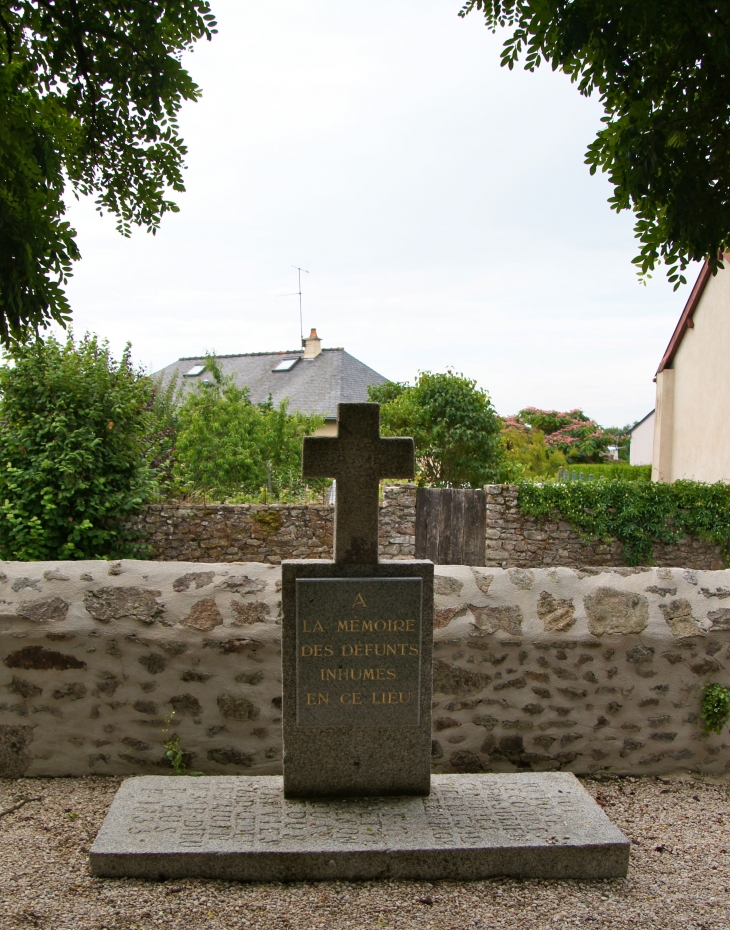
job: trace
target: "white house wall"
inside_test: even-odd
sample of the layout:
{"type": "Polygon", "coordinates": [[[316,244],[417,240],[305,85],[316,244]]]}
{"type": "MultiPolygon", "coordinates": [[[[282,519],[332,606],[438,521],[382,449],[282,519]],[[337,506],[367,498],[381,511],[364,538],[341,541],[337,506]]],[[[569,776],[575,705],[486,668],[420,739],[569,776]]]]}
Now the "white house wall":
{"type": "Polygon", "coordinates": [[[630,465],[651,465],[653,457],[654,429],[655,415],[652,413],[633,430],[631,434],[630,451],[630,465]]]}
{"type": "Polygon", "coordinates": [[[724,270],[709,280],[693,316],[694,327],[686,331],[670,367],[657,376],[657,417],[654,447],[654,480],[669,481],[688,479],[711,483],[730,480],[730,446],[728,425],[730,421],[730,271],[724,270]]]}

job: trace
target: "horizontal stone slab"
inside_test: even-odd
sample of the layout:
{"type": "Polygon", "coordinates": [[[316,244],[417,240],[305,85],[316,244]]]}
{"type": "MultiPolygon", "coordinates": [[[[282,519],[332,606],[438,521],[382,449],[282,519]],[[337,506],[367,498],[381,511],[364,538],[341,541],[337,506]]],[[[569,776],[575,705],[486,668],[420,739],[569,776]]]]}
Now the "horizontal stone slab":
{"type": "Polygon", "coordinates": [[[357,880],[375,879],[474,880],[498,875],[560,879],[603,879],[627,875],[630,844],[571,773],[433,775],[431,796],[357,799],[284,799],[281,776],[135,777],[122,784],[90,852],[91,872],[98,876],[161,879],[191,877],[246,881],[357,880]]]}

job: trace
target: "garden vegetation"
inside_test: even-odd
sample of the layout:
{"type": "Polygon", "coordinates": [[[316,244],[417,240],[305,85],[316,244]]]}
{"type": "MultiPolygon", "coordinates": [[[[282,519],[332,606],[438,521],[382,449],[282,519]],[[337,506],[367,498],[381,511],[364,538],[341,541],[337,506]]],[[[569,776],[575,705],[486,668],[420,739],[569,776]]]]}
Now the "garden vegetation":
{"type": "Polygon", "coordinates": [[[145,557],[148,549],[129,528],[129,518],[148,502],[162,499],[213,500],[302,500],[321,490],[304,484],[300,478],[302,438],[322,424],[322,418],[288,414],[286,405],[252,404],[247,391],[222,378],[214,357],[205,361],[213,382],[198,385],[184,400],[174,381],[164,387],[133,367],[129,346],[117,362],[106,343],[88,335],[76,343],[71,333],[64,344],[53,338],[12,347],[0,372],[0,559],[33,560],[145,557]]]}
{"type": "Polygon", "coordinates": [[[325,420],[321,417],[289,413],[286,401],[276,408],[270,401],[262,404],[252,404],[247,388],[238,388],[232,378],[224,378],[214,357],[208,355],[205,365],[213,380],[198,383],[181,405],[177,418],[177,436],[171,490],[191,500],[242,501],[254,499],[284,502],[305,499],[329,482],[304,482],[301,477],[302,442],[304,437],[314,432],[325,420]]]}
{"type": "Polygon", "coordinates": [[[709,485],[688,481],[678,481],[671,484],[610,479],[592,482],[540,483],[523,481],[519,484],[518,507],[523,514],[548,520],[558,514],[585,536],[607,540],[615,539],[621,542],[626,565],[653,564],[653,548],[656,543],[674,543],[686,536],[695,536],[721,546],[726,561],[730,556],[730,485],[722,483],[709,485]]]}
{"type": "MultiPolygon", "coordinates": [[[[222,375],[214,356],[204,362],[210,376],[185,394],[174,380],[163,386],[133,367],[129,346],[117,362],[106,344],[90,334],[76,343],[71,333],[64,343],[52,338],[12,347],[0,372],[0,558],[26,560],[144,557],[145,546],[130,530],[130,517],[147,503],[158,500],[304,502],[320,499],[328,481],[305,483],[301,477],[302,439],[323,424],[322,418],[290,413],[286,404],[252,403],[248,391],[222,375]]],[[[381,403],[382,434],[414,436],[419,484],[435,487],[479,488],[492,483],[519,483],[518,507],[523,514],[548,520],[560,516],[587,537],[620,540],[626,564],[651,564],[655,543],[674,543],[689,534],[720,545],[726,559],[730,557],[730,485],[680,482],[669,485],[647,481],[646,470],[623,465],[586,464],[567,467],[619,474],[593,481],[556,482],[553,475],[568,456],[547,438],[557,433],[568,454],[595,457],[595,424],[573,411],[565,415],[531,408],[512,419],[520,428],[498,418],[487,394],[471,380],[451,371],[438,374],[423,371],[412,385],[390,382],[370,389],[371,398],[381,403]],[[579,433],[566,439],[565,416],[579,433]],[[641,473],[642,480],[624,480],[623,471],[641,473]]]]}
{"type": "Polygon", "coordinates": [[[509,473],[500,441],[501,420],[496,413],[486,392],[476,386],[476,382],[452,371],[444,373],[420,372],[413,384],[390,382],[369,387],[369,399],[381,403],[381,432],[387,436],[412,436],[416,447],[417,480],[419,484],[434,487],[477,488],[506,479],[509,473]]]}
{"type": "Polygon", "coordinates": [[[0,368],[0,559],[31,560],[138,557],[145,552],[125,528],[125,520],[155,493],[154,473],[146,449],[151,431],[151,382],[133,369],[128,346],[118,362],[113,359],[107,344],[89,335],[76,344],[71,334],[64,344],[52,338],[11,348],[7,364],[0,368]]]}

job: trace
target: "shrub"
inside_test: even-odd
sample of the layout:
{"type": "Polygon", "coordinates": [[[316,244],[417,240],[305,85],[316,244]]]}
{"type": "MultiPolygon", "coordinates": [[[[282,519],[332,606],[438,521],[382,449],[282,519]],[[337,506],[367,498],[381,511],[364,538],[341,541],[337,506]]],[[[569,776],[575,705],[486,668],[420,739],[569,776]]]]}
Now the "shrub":
{"type": "Polygon", "coordinates": [[[239,388],[231,378],[223,378],[214,357],[207,357],[206,367],[213,376],[213,382],[201,382],[186,398],[177,415],[177,439],[173,472],[181,492],[193,498],[243,500],[259,495],[264,488],[273,500],[288,500],[304,492],[301,476],[302,439],[323,424],[322,417],[288,413],[286,401],[276,409],[272,403],[252,404],[247,387],[239,388]]]}
{"type": "Polygon", "coordinates": [[[730,485],[721,482],[711,485],[687,481],[664,484],[642,481],[602,480],[601,481],[540,484],[524,482],[519,484],[518,507],[523,514],[547,519],[556,511],[586,536],[608,540],[617,538],[622,544],[624,556],[628,565],[651,563],[655,543],[673,543],[688,535],[702,538],[721,546],[726,560],[730,555],[730,485]]]}
{"type": "Polygon", "coordinates": [[[150,416],[149,432],[145,440],[145,454],[149,461],[155,481],[157,497],[163,499],[175,496],[176,489],[174,472],[178,426],[179,409],[182,402],[182,391],[176,374],[165,386],[161,375],[152,382],[152,390],[147,406],[150,416]]]}
{"type": "Polygon", "coordinates": [[[390,382],[368,388],[370,399],[381,403],[381,421],[383,435],[411,435],[415,441],[418,483],[435,487],[480,488],[485,484],[500,481],[507,477],[503,452],[499,439],[501,423],[486,392],[476,387],[476,382],[449,370],[445,373],[421,372],[412,386],[390,382]]]}
{"type": "Polygon", "coordinates": [[[548,449],[561,451],[569,464],[581,462],[601,462],[608,456],[608,445],[617,444],[625,452],[628,447],[626,441],[627,429],[604,429],[578,409],[562,412],[529,407],[523,409],[514,417],[508,418],[508,423],[521,424],[543,432],[548,449]]]}
{"type": "Polygon", "coordinates": [[[527,478],[548,478],[555,477],[566,462],[564,454],[558,449],[550,449],[546,444],[544,435],[541,430],[529,428],[510,417],[504,420],[500,438],[506,461],[519,469],[520,477],[527,478]]]}
{"type": "Polygon", "coordinates": [[[0,368],[0,556],[4,559],[32,560],[135,557],[144,553],[125,528],[125,518],[139,508],[153,491],[153,477],[144,452],[144,440],[149,430],[151,381],[132,369],[129,345],[118,363],[112,357],[107,343],[88,335],[76,345],[71,334],[64,345],[53,338],[10,349],[10,363],[0,368]]]}
{"type": "Polygon", "coordinates": [[[565,470],[562,480],[570,480],[574,472],[578,476],[592,477],[598,479],[618,479],[628,481],[651,481],[652,465],[632,465],[625,463],[613,462],[615,463],[591,464],[581,464],[569,465],[565,470]]]}

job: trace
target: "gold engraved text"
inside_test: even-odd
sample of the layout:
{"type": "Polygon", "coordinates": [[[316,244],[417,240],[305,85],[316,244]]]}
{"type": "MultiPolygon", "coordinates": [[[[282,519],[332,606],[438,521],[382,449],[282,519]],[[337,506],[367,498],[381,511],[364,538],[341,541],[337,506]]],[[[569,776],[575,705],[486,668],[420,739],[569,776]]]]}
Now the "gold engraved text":
{"type": "Polygon", "coordinates": [[[362,697],[361,693],[344,693],[340,695],[340,703],[344,704],[355,705],[361,705],[362,703],[361,697],[362,697]]]}
{"type": "Polygon", "coordinates": [[[417,656],[419,654],[418,647],[414,645],[399,643],[358,643],[353,645],[345,644],[340,646],[342,657],[353,657],[360,656],[367,657],[371,656],[380,657],[396,656],[409,657],[417,656]]]}
{"type": "Polygon", "coordinates": [[[329,693],[306,693],[306,703],[308,706],[325,704],[325,705],[329,705],[329,693]]]}
{"type": "Polygon", "coordinates": [[[307,623],[306,619],[303,623],[302,632],[305,633],[311,633],[324,632],[324,630],[320,622],[321,621],[315,621],[314,625],[311,629],[307,627],[307,623]]]}
{"type": "Polygon", "coordinates": [[[334,651],[332,645],[315,645],[311,646],[307,645],[301,645],[301,657],[330,657],[334,655],[334,651]]]}
{"type": "Polygon", "coordinates": [[[386,632],[415,632],[415,620],[411,619],[407,620],[360,620],[354,619],[338,621],[337,631],[355,633],[375,632],[379,633],[386,632]]]}
{"type": "Polygon", "coordinates": [[[410,704],[412,699],[412,692],[372,692],[372,704],[379,705],[387,705],[410,704]]]}
{"type": "Polygon", "coordinates": [[[352,668],[320,668],[320,681],[375,681],[396,680],[396,670],[392,668],[372,668],[368,669],[352,668]]]}

